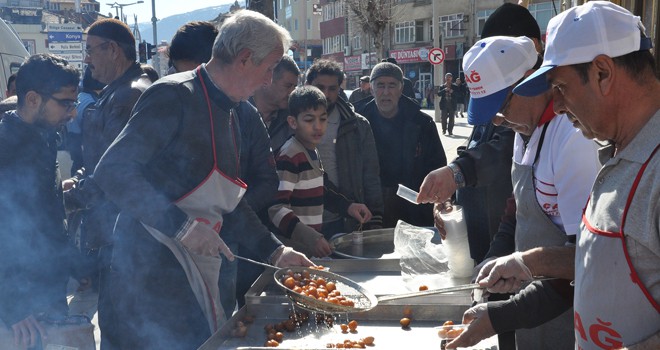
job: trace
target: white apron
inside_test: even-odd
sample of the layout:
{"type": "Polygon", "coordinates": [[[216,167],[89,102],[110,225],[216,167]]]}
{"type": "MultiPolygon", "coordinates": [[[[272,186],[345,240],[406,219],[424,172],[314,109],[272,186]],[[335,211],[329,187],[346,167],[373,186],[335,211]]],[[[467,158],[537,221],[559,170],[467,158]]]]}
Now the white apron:
{"type": "MultiPolygon", "coordinates": [[[[513,162],[512,169],[512,178],[516,208],[516,226],[515,243],[516,251],[524,251],[535,247],[558,246],[563,246],[568,240],[566,233],[557,227],[548,217],[538,203],[534,179],[534,165],[537,161],[542,147],[548,125],[547,122],[543,128],[535,156],[532,165],[521,165],[513,162]]],[[[574,344],[572,324],[573,314],[572,310],[568,310],[557,317],[537,327],[529,329],[519,329],[515,331],[517,348],[521,350],[549,350],[572,349],[574,344]]]]}
{"type": "Polygon", "coordinates": [[[576,252],[575,285],[575,298],[574,302],[576,349],[616,349],[642,341],[656,332],[660,323],[660,306],[653,298],[641,281],[631,262],[627,249],[624,231],[627,213],[645,168],[660,146],[658,146],[643,165],[637,175],[630,190],[622,216],[619,233],[600,230],[589,223],[586,212],[583,216],[583,227],[576,252]]]}
{"type": "MultiPolygon", "coordinates": [[[[229,213],[235,209],[246,191],[247,185],[239,179],[232,179],[218,169],[215,141],[213,118],[210,101],[206,87],[198,66],[197,73],[205,95],[209,113],[214,161],[213,169],[197,187],[176,201],[176,205],[190,217],[195,218],[198,224],[205,224],[213,227],[215,231],[219,233],[222,227],[223,215],[229,213]]],[[[190,252],[178,241],[143,223],[143,225],[152,236],[171,250],[181,265],[185,272],[192,290],[207,319],[212,334],[223,325],[226,316],[220,303],[218,283],[221,261],[220,257],[203,256],[190,252]]],[[[234,117],[233,109],[230,113],[230,129],[234,138],[232,125],[234,117]]]]}

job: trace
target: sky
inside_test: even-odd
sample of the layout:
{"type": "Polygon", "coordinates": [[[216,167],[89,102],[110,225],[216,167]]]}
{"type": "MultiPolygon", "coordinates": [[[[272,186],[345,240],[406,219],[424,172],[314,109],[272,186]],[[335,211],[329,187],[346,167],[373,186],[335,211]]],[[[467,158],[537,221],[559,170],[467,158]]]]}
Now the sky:
{"type": "MultiPolygon", "coordinates": [[[[160,19],[177,14],[189,12],[197,9],[225,4],[234,2],[234,0],[144,0],[144,3],[136,4],[137,0],[112,1],[108,0],[100,0],[101,5],[100,9],[100,13],[107,15],[110,11],[115,17],[117,9],[110,6],[116,3],[123,6],[123,13],[127,18],[127,22],[130,24],[134,23],[133,15],[137,14],[138,23],[146,22],[150,22],[152,17],[152,1],[155,1],[156,7],[156,17],[160,19]]],[[[122,11],[119,8],[120,15],[122,11]]]]}

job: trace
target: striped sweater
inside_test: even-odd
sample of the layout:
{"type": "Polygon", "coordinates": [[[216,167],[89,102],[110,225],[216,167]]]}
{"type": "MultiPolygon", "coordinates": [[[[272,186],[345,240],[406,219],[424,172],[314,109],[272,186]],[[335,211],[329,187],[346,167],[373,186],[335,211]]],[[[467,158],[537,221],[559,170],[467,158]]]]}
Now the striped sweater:
{"type": "Polygon", "coordinates": [[[276,158],[277,171],[280,181],[275,204],[268,209],[270,219],[285,237],[290,238],[297,223],[300,222],[320,232],[322,223],[324,204],[324,183],[322,166],[316,149],[309,151],[295,137],[291,137],[281,148],[276,158]]]}

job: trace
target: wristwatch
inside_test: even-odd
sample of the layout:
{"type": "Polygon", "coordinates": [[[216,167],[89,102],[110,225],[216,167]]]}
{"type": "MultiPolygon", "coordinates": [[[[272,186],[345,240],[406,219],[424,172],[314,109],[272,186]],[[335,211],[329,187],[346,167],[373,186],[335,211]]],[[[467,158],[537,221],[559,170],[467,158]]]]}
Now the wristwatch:
{"type": "Polygon", "coordinates": [[[459,166],[454,163],[449,163],[448,166],[450,170],[451,170],[453,174],[454,180],[457,186],[457,188],[461,188],[465,187],[465,179],[459,166]]]}

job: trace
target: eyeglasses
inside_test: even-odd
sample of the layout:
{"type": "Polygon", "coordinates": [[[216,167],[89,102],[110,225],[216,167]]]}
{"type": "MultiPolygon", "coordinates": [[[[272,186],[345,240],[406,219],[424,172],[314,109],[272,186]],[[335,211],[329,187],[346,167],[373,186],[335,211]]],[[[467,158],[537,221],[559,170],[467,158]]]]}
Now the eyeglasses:
{"type": "Polygon", "coordinates": [[[498,111],[498,113],[502,114],[506,111],[509,106],[510,103],[514,96],[513,89],[525,79],[527,77],[524,77],[512,85],[510,87],[506,98],[502,106],[498,111]]]}
{"type": "Polygon", "coordinates": [[[514,95],[513,92],[513,88],[511,88],[508,92],[507,96],[502,106],[498,111],[498,113],[503,114],[509,106],[510,103],[514,95]]]}
{"type": "Polygon", "coordinates": [[[95,49],[100,47],[109,43],[110,43],[110,41],[106,41],[102,43],[92,47],[88,46],[86,47],[85,52],[88,55],[92,55],[95,49]]]}
{"type": "Polygon", "coordinates": [[[55,97],[51,95],[45,95],[50,99],[51,99],[55,101],[61,106],[66,109],[66,112],[70,112],[74,109],[80,104],[77,100],[67,99],[60,99],[55,97]]]}

